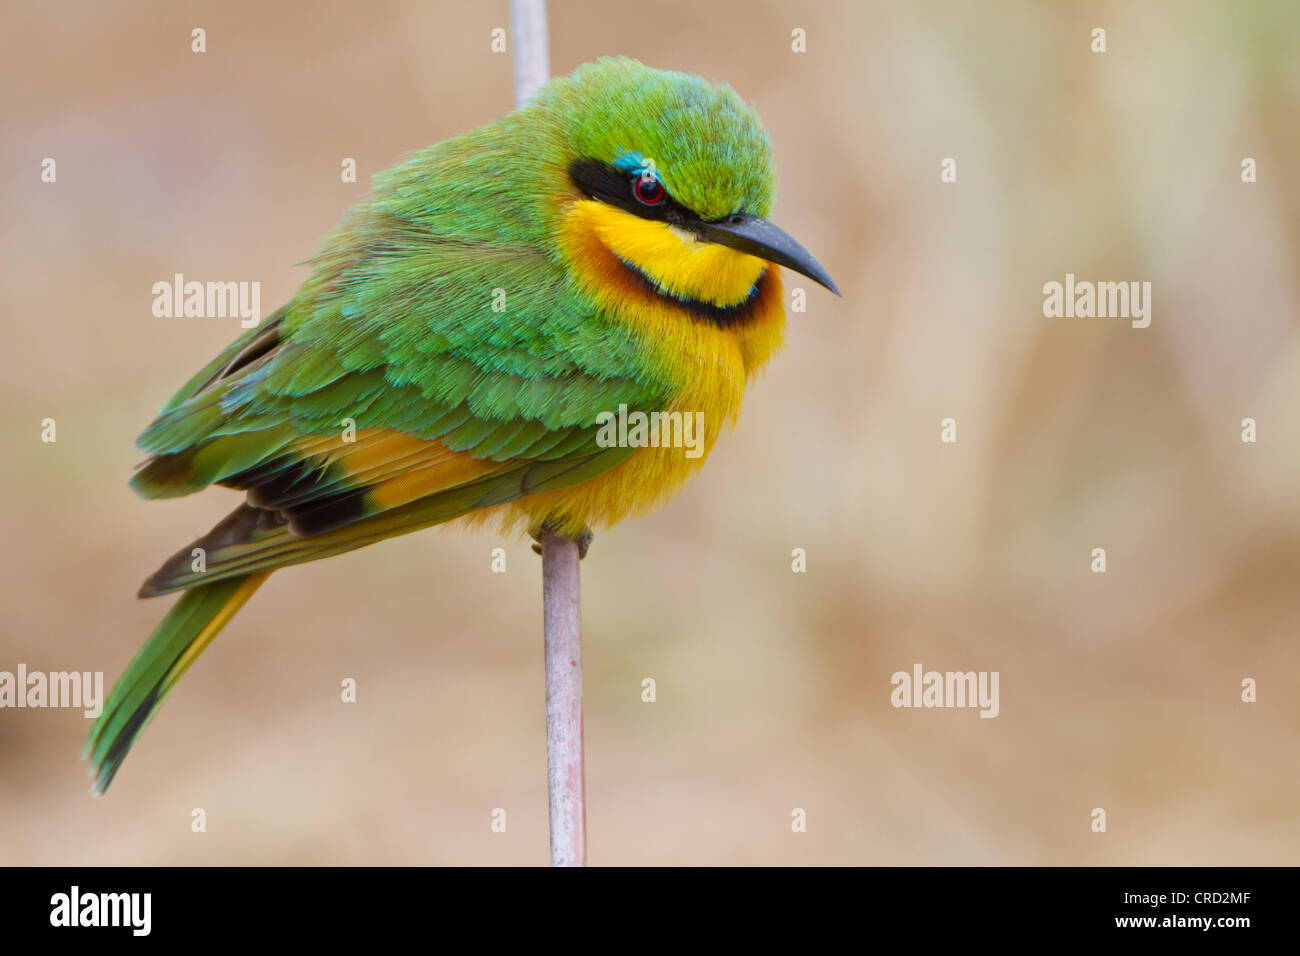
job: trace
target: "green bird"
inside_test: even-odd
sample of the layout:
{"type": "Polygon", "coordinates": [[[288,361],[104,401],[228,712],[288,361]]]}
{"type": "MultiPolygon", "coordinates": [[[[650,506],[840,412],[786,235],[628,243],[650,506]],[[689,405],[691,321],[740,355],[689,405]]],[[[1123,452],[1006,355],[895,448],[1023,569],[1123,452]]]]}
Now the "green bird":
{"type": "Polygon", "coordinates": [[[618,58],[603,59],[549,82],[531,103],[477,130],[427,148],[375,178],[371,195],[344,217],[311,263],[311,275],[287,304],[208,363],[170,399],[137,441],[148,456],[130,483],[146,499],[188,495],[216,484],[246,493],[244,501],[205,535],[173,556],[142,584],[141,598],[183,592],[116,683],[86,742],[96,793],[108,787],[131,746],[186,670],[272,571],[456,519],[497,522],[506,531],[548,532],[577,539],[664,502],[703,462],[724,426],[736,422],[744,387],[781,345],[785,320],[781,265],[838,292],[829,276],[796,241],[768,221],[775,190],[768,135],[755,112],[728,86],[618,58]],[[610,436],[609,418],[620,413],[657,413],[666,441],[610,436]],[[698,449],[687,455],[677,438],[687,416],[702,425],[698,449]]]}

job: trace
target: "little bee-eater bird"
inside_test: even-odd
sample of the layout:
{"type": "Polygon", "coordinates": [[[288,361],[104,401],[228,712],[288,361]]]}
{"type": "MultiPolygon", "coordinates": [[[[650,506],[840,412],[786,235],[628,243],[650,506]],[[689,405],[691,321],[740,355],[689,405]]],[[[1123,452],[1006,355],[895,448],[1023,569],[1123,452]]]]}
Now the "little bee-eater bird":
{"type": "Polygon", "coordinates": [[[183,592],[115,685],[86,742],[97,793],[108,786],[135,740],[194,660],[273,571],[455,519],[496,519],[505,527],[578,539],[665,501],[702,462],[725,424],[735,424],[745,385],[781,345],[785,321],[780,265],[838,292],[829,276],[796,241],[768,221],[775,187],[768,136],[756,113],[730,87],[620,59],[601,59],[547,85],[531,103],[481,128],[428,148],[375,178],[372,193],[343,219],[311,263],[312,275],[284,307],[229,346],[177,392],[138,439],[148,457],[130,481],[144,498],[181,497],[215,484],[245,492],[245,500],[212,530],[165,562],[140,588],[141,597],[183,592]],[[628,410],[703,415],[703,453],[598,441],[598,416],[628,410]]]}

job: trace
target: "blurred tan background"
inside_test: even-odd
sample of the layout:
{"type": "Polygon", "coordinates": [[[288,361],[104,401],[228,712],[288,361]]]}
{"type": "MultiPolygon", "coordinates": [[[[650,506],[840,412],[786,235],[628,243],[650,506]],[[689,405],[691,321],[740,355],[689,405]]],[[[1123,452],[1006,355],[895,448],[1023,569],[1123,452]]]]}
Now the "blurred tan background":
{"type": "MultiPolygon", "coordinates": [[[[551,2],[552,70],[619,53],[731,83],[770,125],[781,185],[775,219],[815,253],[844,290],[842,301],[809,286],[809,312],[791,317],[787,350],[752,391],[739,429],[668,509],[599,536],[583,568],[590,849],[593,864],[1296,864],[1297,855],[1300,412],[1300,9],[1293,4],[785,3],[551,2]],[[929,670],[999,670],[1002,714],[891,708],[889,675],[920,662],[929,670]],[[1082,279],[1153,282],[1153,323],[1042,317],[1042,285],[1069,271],[1082,279]],[[1091,548],[1107,548],[1109,573],[1089,572],[1091,548]],[[939,443],[942,418],[957,419],[958,444],[939,443]],[[1092,807],[1109,811],[1108,833],[1089,831],[1092,807]],[[1242,157],[1257,159],[1259,182],[1241,183],[1242,157]],[[1258,703],[1239,701],[1244,677],[1259,681],[1258,703]],[[1239,440],[1245,416],[1258,420],[1258,444],[1239,440]],[[658,702],[641,703],[641,678],[657,679],[658,702]],[[938,181],[946,156],[958,160],[957,184],[938,181]],[[807,549],[808,573],[790,572],[793,547],[807,549]],[[1107,29],[1108,53],[1088,49],[1095,26],[1107,29]],[[794,807],[808,811],[808,833],[790,832],[794,807]],[[807,30],[807,53],[790,52],[792,28],[807,30]]],[[[318,241],[378,172],[413,150],[486,122],[512,107],[511,58],[489,52],[490,31],[509,19],[501,3],[53,4],[6,1],[0,34],[3,318],[0,670],[104,670],[106,691],[168,605],[133,597],[143,576],[234,505],[231,491],[147,504],[128,491],[136,435],[173,390],[239,332],[237,320],[153,318],[151,284],[169,277],[261,281],[265,315],[291,295],[318,241]],[[340,160],[356,157],[360,182],[340,183],[340,160]],[[208,53],[190,53],[192,27],[206,28],[208,53]],[[57,184],[39,182],[44,156],[57,158],[57,184]],[[58,443],[40,443],[42,418],[57,419],[58,443]]],[[[0,710],[0,863],[542,863],[547,859],[540,566],[526,544],[443,528],[277,575],[203,657],[145,734],[106,798],[92,801],[78,752],[89,724],[76,710],[0,710]],[[490,574],[490,549],[505,544],[509,572],[490,574]],[[358,679],[358,703],[339,702],[342,678],[358,679]],[[192,808],[207,811],[207,833],[190,832],[192,808]],[[489,829],[496,807],[508,811],[506,834],[489,829]]]]}

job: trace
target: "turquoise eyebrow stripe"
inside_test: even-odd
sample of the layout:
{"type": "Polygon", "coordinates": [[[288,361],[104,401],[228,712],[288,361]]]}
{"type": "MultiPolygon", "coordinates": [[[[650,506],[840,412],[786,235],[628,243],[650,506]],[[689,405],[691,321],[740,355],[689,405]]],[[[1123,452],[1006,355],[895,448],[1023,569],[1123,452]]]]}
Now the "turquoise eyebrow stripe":
{"type": "MultiPolygon", "coordinates": [[[[641,153],[634,151],[621,151],[611,165],[620,171],[630,173],[642,171],[652,166],[641,153]]],[[[656,171],[656,179],[659,177],[656,171]]]]}

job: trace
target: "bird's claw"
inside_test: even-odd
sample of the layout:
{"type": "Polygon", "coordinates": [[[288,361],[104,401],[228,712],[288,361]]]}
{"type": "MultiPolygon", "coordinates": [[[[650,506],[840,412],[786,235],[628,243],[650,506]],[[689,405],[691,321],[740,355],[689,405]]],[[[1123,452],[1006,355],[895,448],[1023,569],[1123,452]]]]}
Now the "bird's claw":
{"type": "Polygon", "coordinates": [[[594,537],[594,532],[589,528],[585,528],[582,532],[575,536],[564,534],[554,531],[553,531],[544,524],[533,527],[528,533],[536,540],[531,549],[538,555],[542,554],[541,540],[543,535],[547,534],[573,541],[578,547],[580,560],[585,559],[594,537]]]}

